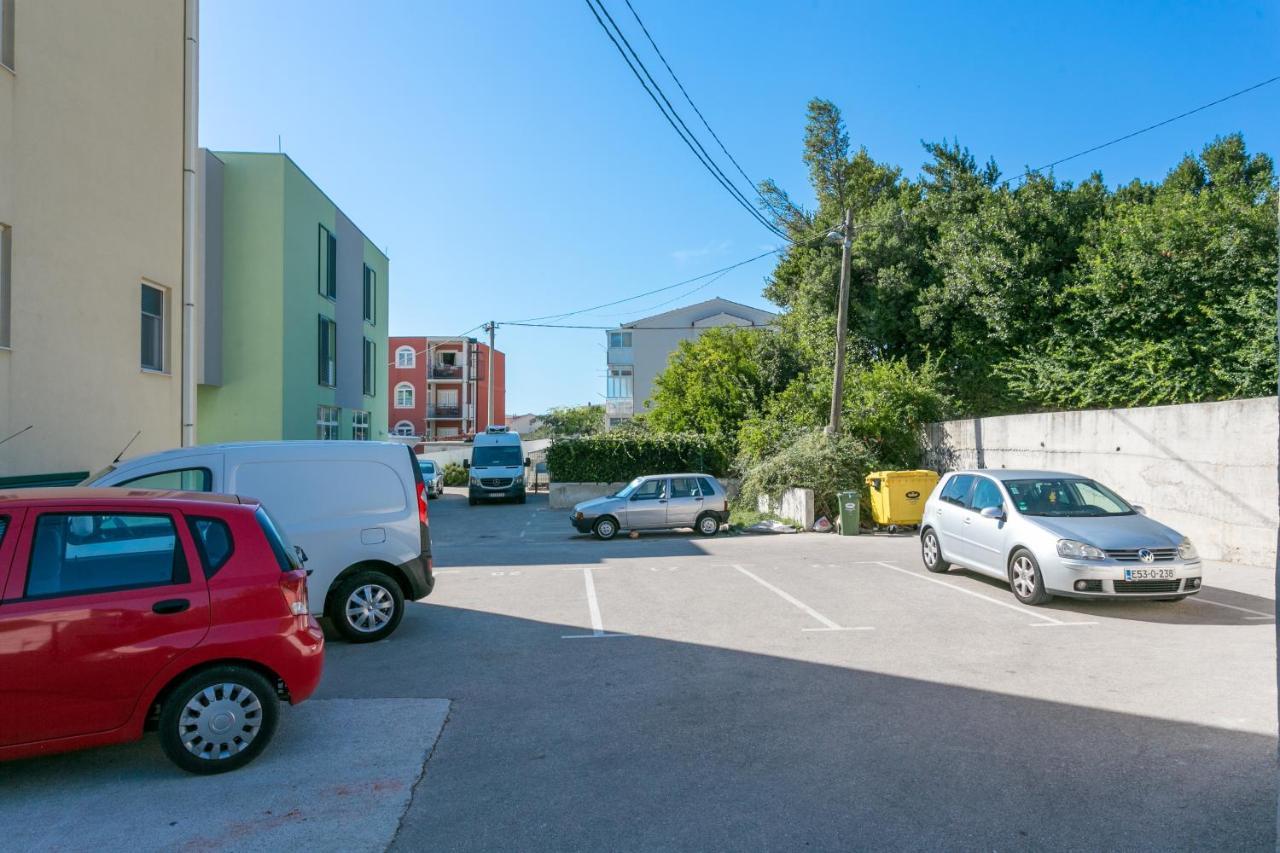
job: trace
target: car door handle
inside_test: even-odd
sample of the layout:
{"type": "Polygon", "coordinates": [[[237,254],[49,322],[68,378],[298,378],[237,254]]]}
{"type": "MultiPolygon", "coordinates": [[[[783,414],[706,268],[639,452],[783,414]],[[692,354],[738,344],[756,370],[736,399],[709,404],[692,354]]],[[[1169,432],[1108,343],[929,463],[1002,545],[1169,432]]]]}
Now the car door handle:
{"type": "Polygon", "coordinates": [[[972,518],[967,516],[963,519],[963,524],[968,525],[972,523],[972,518]]]}
{"type": "Polygon", "coordinates": [[[153,612],[159,614],[174,614],[186,611],[190,606],[190,601],[186,599],[170,599],[156,602],[152,607],[153,612]]]}
{"type": "Polygon", "coordinates": [[[703,501],[703,497],[700,496],[693,499],[698,502],[699,502],[703,501]]]}

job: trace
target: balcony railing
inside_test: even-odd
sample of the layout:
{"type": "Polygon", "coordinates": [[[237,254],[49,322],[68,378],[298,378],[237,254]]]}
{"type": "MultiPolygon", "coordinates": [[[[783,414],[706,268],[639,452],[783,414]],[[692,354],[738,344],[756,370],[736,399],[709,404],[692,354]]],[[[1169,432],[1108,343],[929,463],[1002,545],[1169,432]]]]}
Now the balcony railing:
{"type": "Polygon", "coordinates": [[[432,419],[459,419],[462,417],[463,407],[457,405],[449,406],[438,405],[436,406],[428,406],[427,418],[432,419]]]}
{"type": "Polygon", "coordinates": [[[607,363],[611,365],[629,365],[634,364],[634,352],[632,347],[610,347],[607,351],[607,363]]]}
{"type": "Polygon", "coordinates": [[[463,371],[461,365],[448,365],[439,364],[432,365],[430,373],[431,378],[440,379],[460,379],[463,375],[463,371]]]}

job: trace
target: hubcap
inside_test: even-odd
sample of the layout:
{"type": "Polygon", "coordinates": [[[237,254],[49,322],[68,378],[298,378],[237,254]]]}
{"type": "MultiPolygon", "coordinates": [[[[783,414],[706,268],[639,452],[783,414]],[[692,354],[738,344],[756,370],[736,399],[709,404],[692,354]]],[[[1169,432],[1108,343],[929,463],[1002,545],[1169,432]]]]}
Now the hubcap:
{"type": "Polygon", "coordinates": [[[924,555],[926,563],[930,566],[936,565],[939,554],[938,544],[936,538],[932,533],[926,536],[924,544],[924,555]]]}
{"type": "Polygon", "coordinates": [[[178,723],[181,740],[188,752],[199,758],[207,760],[224,760],[241,752],[253,742],[262,725],[262,706],[255,693],[243,685],[235,683],[222,683],[207,687],[192,697],[184,707],[178,723]]]}
{"type": "Polygon", "coordinates": [[[367,584],[356,589],[347,600],[346,613],[349,624],[358,631],[369,633],[379,630],[389,623],[394,613],[394,598],[387,589],[379,585],[367,584]]]}
{"type": "Polygon", "coordinates": [[[598,530],[602,537],[607,538],[613,535],[614,529],[612,523],[605,521],[598,526],[598,530]]]}
{"type": "Polygon", "coordinates": [[[715,532],[718,528],[718,523],[715,519],[709,518],[704,518],[702,522],[702,532],[709,534],[715,532]]]}
{"type": "Polygon", "coordinates": [[[1020,556],[1013,563],[1013,584],[1015,592],[1022,598],[1029,598],[1034,594],[1036,583],[1034,566],[1026,556],[1020,556]]]}

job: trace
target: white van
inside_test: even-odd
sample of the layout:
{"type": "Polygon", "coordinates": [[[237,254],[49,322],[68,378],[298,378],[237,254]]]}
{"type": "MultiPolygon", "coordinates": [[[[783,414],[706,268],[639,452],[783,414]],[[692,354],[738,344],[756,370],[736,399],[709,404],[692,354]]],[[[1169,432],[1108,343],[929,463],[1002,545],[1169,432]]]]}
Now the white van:
{"type": "Polygon", "coordinates": [[[259,499],[293,544],[301,546],[308,559],[310,600],[314,613],[327,615],[347,640],[366,643],[386,637],[396,629],[404,613],[405,601],[427,597],[434,585],[424,481],[411,448],[402,444],[365,441],[289,441],[217,444],[165,451],[115,463],[84,484],[95,487],[120,486],[234,494],[259,499]]]}
{"type": "Polygon", "coordinates": [[[519,434],[512,432],[504,425],[493,425],[475,437],[471,459],[463,464],[469,471],[469,503],[474,506],[481,500],[496,498],[513,498],[519,503],[526,503],[526,493],[524,474],[530,460],[524,457],[522,443],[519,434]]]}

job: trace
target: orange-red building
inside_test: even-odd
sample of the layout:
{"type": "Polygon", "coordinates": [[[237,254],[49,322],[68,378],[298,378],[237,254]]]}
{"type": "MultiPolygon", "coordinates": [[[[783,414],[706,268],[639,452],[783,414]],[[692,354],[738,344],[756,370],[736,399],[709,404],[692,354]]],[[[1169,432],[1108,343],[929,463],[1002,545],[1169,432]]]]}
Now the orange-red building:
{"type": "Polygon", "coordinates": [[[388,372],[388,431],[394,435],[419,437],[422,441],[465,440],[484,430],[491,424],[503,424],[505,420],[505,354],[495,349],[492,355],[492,375],[490,371],[489,346],[469,337],[390,336],[388,346],[390,361],[388,372]],[[493,419],[487,409],[490,383],[493,387],[493,419]]]}

